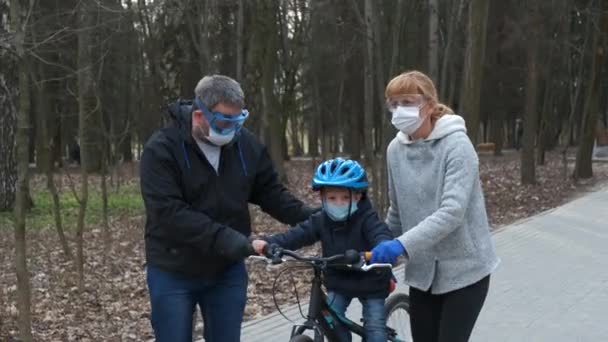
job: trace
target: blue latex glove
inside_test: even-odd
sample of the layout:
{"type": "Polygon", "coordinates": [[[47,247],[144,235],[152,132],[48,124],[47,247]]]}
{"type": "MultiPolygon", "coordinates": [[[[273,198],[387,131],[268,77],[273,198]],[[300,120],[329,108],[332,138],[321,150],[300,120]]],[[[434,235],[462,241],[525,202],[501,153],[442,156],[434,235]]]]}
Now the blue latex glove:
{"type": "Polygon", "coordinates": [[[405,253],[406,251],[402,243],[395,239],[394,240],[384,241],[379,244],[374,248],[372,250],[372,254],[371,258],[370,263],[395,263],[397,257],[405,253]]]}

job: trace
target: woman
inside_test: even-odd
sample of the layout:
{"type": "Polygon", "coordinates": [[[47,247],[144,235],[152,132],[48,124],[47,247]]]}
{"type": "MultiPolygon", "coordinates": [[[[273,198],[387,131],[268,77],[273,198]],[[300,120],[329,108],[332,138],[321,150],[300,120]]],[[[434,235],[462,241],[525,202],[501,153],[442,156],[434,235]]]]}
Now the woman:
{"type": "Polygon", "coordinates": [[[479,175],[477,154],[466,133],[465,123],[462,117],[452,114],[452,110],[438,101],[436,90],[430,78],[418,71],[410,71],[397,76],[388,83],[385,93],[388,107],[392,114],[392,123],[399,131],[387,149],[390,206],[387,216],[387,223],[397,238],[379,244],[372,252],[372,262],[393,262],[402,254],[408,258],[405,280],[410,287],[411,312],[410,319],[414,342],[452,342],[467,341],[487,295],[490,275],[499,263],[490,233],[479,175]]]}

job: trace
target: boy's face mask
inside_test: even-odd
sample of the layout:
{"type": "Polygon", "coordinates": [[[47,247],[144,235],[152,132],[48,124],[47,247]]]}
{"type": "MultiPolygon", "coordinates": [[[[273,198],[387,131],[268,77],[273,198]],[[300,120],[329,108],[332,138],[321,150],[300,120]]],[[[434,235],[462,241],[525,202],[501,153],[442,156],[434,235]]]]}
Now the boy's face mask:
{"type": "Polygon", "coordinates": [[[328,201],[323,201],[323,205],[324,209],[327,214],[332,220],[337,222],[344,221],[348,218],[349,214],[352,215],[357,209],[357,201],[351,200],[351,204],[339,205],[333,204],[328,201]]]}

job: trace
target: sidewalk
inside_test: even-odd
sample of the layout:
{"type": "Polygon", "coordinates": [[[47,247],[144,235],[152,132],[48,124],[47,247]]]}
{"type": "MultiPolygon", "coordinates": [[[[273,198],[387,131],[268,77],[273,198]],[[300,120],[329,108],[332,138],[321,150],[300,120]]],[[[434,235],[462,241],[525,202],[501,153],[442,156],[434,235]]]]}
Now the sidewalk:
{"type": "Polygon", "coordinates": [[[492,341],[549,341],[554,342],[569,341],[608,341],[608,188],[604,188],[551,211],[502,230],[494,235],[502,263],[492,279],[488,299],[471,340],[477,342],[492,341]]]}

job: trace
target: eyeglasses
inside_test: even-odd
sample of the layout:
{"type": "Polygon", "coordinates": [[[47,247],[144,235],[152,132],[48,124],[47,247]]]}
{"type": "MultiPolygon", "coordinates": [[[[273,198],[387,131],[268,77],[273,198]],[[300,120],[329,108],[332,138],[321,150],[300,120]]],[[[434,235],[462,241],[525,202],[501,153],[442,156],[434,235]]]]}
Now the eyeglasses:
{"type": "Polygon", "coordinates": [[[426,103],[426,97],[421,94],[406,94],[388,98],[386,101],[386,106],[391,112],[400,106],[408,107],[423,107],[426,103]]]}
{"type": "Polygon", "coordinates": [[[213,130],[222,135],[226,135],[236,131],[238,132],[249,115],[249,113],[246,109],[242,109],[240,112],[233,114],[227,114],[219,112],[211,112],[209,108],[197,97],[194,102],[197,107],[202,110],[209,123],[210,126],[213,130]]]}

